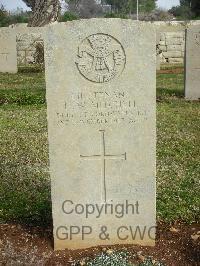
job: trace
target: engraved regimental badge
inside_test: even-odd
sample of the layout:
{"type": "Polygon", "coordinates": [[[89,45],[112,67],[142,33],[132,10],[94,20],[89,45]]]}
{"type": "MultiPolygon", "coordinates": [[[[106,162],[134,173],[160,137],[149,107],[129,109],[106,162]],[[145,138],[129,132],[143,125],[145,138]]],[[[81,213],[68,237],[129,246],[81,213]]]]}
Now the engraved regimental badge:
{"type": "Polygon", "coordinates": [[[126,56],[123,48],[119,41],[111,36],[104,34],[95,34],[88,37],[82,41],[78,48],[78,54],[76,63],[79,71],[81,75],[85,77],[87,80],[98,83],[102,83],[107,82],[120,75],[123,71],[125,66],[126,60],[126,56]]]}

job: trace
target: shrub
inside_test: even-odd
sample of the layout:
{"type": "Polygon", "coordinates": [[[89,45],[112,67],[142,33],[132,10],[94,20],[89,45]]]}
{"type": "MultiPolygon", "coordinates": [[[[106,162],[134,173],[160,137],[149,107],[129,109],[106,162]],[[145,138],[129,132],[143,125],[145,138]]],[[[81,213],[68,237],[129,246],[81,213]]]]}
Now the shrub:
{"type": "Polygon", "coordinates": [[[128,19],[128,18],[127,14],[121,13],[114,13],[110,12],[112,13],[107,13],[103,16],[106,18],[115,18],[128,19]]]}
{"type": "Polygon", "coordinates": [[[9,15],[7,11],[5,9],[3,5],[0,7],[0,27],[5,27],[9,25],[9,15]]]}
{"type": "Polygon", "coordinates": [[[77,18],[79,17],[75,14],[71,12],[67,11],[60,17],[59,21],[61,22],[65,22],[75,20],[79,19],[77,18]]]}
{"type": "Polygon", "coordinates": [[[23,23],[28,23],[29,18],[30,16],[30,12],[26,11],[18,10],[12,13],[7,12],[3,5],[0,8],[0,27],[6,27],[12,24],[23,23]]]}

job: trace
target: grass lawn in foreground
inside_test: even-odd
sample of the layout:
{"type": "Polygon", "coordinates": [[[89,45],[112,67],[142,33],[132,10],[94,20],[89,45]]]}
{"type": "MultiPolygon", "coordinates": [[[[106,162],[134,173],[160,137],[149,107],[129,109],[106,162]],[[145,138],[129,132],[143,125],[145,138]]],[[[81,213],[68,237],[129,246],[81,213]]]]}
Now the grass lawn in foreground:
{"type": "MultiPolygon", "coordinates": [[[[0,207],[0,222],[16,221],[18,222],[37,225],[46,225],[51,222],[51,213],[50,184],[48,164],[47,123],[46,119],[45,86],[44,73],[34,71],[30,72],[24,69],[17,74],[0,74],[0,143],[1,147],[0,154],[1,159],[0,164],[0,176],[1,180],[0,189],[1,206],[0,207]]],[[[199,214],[200,198],[199,200],[200,189],[199,183],[200,175],[200,106],[198,102],[188,102],[183,99],[183,73],[175,74],[157,74],[157,94],[158,98],[157,109],[157,216],[158,220],[163,220],[167,222],[173,222],[176,220],[181,220],[185,222],[193,222],[199,219],[199,214]]]]}

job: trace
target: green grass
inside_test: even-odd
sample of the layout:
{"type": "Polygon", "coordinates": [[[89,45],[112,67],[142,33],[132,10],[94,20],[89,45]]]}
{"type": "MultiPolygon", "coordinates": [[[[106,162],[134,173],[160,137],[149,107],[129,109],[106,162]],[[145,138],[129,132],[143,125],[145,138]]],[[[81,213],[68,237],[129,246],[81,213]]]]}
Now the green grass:
{"type": "Polygon", "coordinates": [[[31,68],[31,72],[26,72],[29,70],[26,68],[20,68],[20,69],[19,73],[14,75],[6,74],[1,74],[0,77],[0,104],[6,104],[16,103],[20,105],[38,104],[42,104],[45,103],[45,83],[44,74],[43,72],[39,72],[39,68],[31,68]]]}
{"type": "MultiPolygon", "coordinates": [[[[0,221],[3,222],[15,221],[28,224],[45,225],[51,222],[50,177],[49,179],[48,164],[47,123],[46,119],[45,86],[44,73],[37,73],[37,71],[29,72],[25,68],[19,74],[0,74],[0,102],[2,103],[0,109],[0,143],[1,147],[0,154],[1,159],[0,172],[1,183],[0,188],[0,221]]],[[[157,110],[157,214],[158,220],[163,220],[169,222],[180,220],[187,222],[198,221],[199,217],[200,195],[199,179],[200,175],[200,107],[198,102],[188,102],[183,99],[183,74],[159,74],[157,78],[157,93],[158,97],[157,110]]]]}
{"type": "Polygon", "coordinates": [[[179,98],[184,96],[184,87],[183,89],[184,78],[183,74],[158,74],[157,77],[157,97],[160,99],[168,100],[175,97],[179,98]]]}
{"type": "Polygon", "coordinates": [[[0,194],[2,198],[1,201],[1,206],[0,219],[6,220],[19,220],[22,222],[32,221],[36,223],[45,224],[47,220],[47,216],[50,217],[50,189],[48,167],[47,127],[46,116],[46,109],[45,105],[37,106],[38,105],[21,106],[11,105],[3,105],[0,111],[1,137],[0,135],[1,155],[2,161],[1,159],[0,171],[1,179],[0,194]]]}
{"type": "Polygon", "coordinates": [[[198,208],[200,205],[200,188],[199,184],[200,172],[200,112],[199,103],[190,103],[183,100],[176,100],[166,103],[166,102],[158,104],[157,113],[157,184],[158,194],[157,198],[158,210],[158,217],[168,221],[172,221],[180,219],[186,221],[196,221],[200,218],[198,208]]]}

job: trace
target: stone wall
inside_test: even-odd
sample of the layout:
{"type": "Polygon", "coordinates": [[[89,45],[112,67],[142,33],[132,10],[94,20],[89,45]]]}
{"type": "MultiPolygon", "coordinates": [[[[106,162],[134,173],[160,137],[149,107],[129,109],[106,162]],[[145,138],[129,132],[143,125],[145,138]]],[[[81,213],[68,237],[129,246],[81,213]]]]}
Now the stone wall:
{"type": "Polygon", "coordinates": [[[37,45],[40,44],[44,43],[40,34],[36,34],[30,33],[32,34],[18,34],[17,37],[17,51],[18,65],[24,65],[36,63],[36,55],[37,45]]]}
{"type": "Polygon", "coordinates": [[[164,32],[160,34],[160,40],[158,44],[157,45],[158,52],[160,57],[161,63],[168,63],[172,64],[177,63],[183,63],[184,59],[185,43],[185,32],[164,32]]]}
{"type": "Polygon", "coordinates": [[[171,63],[169,64],[183,63],[184,61],[185,47],[185,30],[189,27],[193,25],[200,25],[200,21],[198,20],[196,21],[180,21],[158,22],[153,22],[156,28],[157,34],[157,52],[159,55],[161,63],[171,63]]]}
{"type": "Polygon", "coordinates": [[[17,46],[17,57],[18,65],[23,65],[34,64],[35,62],[35,58],[37,47],[39,44],[43,44],[43,39],[42,35],[44,31],[45,28],[37,28],[39,27],[32,28],[28,28],[26,24],[18,24],[12,27],[15,28],[16,32],[17,46]]]}

